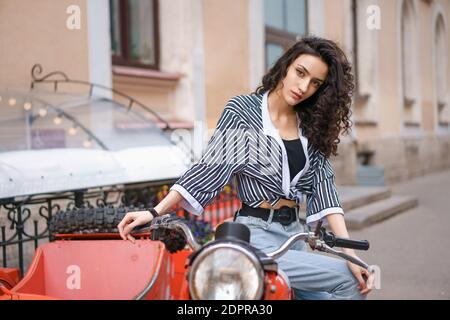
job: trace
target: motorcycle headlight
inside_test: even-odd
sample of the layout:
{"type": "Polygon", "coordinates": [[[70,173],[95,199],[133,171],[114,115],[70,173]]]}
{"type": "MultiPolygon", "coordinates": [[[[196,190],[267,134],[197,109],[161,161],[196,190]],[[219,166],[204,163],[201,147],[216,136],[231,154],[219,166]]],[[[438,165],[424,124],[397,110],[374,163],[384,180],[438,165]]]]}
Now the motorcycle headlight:
{"type": "Polygon", "coordinates": [[[213,245],[204,249],[196,258],[193,262],[189,276],[189,286],[192,299],[207,300],[244,300],[261,299],[264,289],[264,275],[261,264],[254,254],[241,246],[227,243],[213,245]]]}

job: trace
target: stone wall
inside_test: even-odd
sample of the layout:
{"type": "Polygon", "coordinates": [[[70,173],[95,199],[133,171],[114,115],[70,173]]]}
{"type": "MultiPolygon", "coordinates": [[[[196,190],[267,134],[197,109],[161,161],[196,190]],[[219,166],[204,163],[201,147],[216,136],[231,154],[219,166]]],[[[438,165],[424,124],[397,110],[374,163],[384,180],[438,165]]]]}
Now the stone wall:
{"type": "Polygon", "coordinates": [[[378,142],[375,147],[375,152],[374,164],[384,166],[385,168],[385,178],[387,183],[391,184],[410,179],[415,177],[450,168],[450,136],[427,136],[429,137],[405,138],[403,139],[399,138],[383,139],[378,142]]]}
{"type": "Polygon", "coordinates": [[[336,183],[339,185],[355,185],[356,183],[357,158],[356,153],[356,148],[354,144],[350,142],[340,143],[338,149],[338,156],[334,157],[333,155],[330,159],[336,178],[336,183]]]}

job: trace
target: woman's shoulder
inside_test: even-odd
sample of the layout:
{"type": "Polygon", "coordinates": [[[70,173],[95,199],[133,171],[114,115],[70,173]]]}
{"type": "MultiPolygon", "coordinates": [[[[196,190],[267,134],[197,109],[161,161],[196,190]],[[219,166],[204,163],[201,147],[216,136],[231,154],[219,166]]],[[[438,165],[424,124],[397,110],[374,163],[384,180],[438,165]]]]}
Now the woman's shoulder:
{"type": "Polygon", "coordinates": [[[233,111],[241,117],[245,119],[249,117],[254,118],[256,114],[260,114],[261,111],[262,95],[254,93],[253,94],[243,95],[238,95],[231,98],[227,103],[226,108],[231,111],[233,111]]]}

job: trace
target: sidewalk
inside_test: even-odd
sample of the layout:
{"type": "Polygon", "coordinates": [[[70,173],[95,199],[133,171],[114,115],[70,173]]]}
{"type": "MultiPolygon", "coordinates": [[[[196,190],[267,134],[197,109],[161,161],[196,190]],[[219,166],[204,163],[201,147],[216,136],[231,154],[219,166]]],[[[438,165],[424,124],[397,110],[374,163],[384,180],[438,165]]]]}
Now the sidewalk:
{"type": "Polygon", "coordinates": [[[352,238],[369,240],[371,247],[368,252],[360,252],[359,256],[370,264],[378,265],[381,269],[381,290],[375,290],[369,295],[369,299],[450,299],[450,170],[436,173],[391,186],[393,194],[418,196],[420,206],[362,230],[350,232],[352,238]]]}

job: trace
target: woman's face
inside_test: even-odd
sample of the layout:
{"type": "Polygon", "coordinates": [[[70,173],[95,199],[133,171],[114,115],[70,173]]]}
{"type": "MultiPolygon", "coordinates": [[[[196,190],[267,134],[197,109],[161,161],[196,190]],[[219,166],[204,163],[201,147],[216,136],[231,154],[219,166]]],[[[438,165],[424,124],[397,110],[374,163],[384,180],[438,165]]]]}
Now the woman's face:
{"type": "Polygon", "coordinates": [[[288,105],[295,106],[300,102],[305,100],[314,94],[324,82],[328,73],[328,67],[326,63],[319,58],[315,56],[307,54],[302,54],[294,60],[292,64],[289,67],[285,78],[281,82],[283,86],[279,86],[282,96],[288,105]]]}

